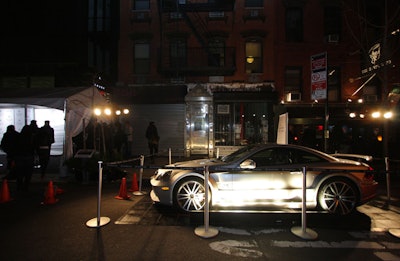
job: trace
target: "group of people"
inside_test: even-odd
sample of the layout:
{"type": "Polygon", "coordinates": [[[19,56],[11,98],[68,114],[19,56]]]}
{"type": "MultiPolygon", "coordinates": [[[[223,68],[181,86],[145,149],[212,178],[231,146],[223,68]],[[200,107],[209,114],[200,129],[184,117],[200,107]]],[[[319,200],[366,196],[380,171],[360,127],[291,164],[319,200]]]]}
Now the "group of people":
{"type": "Polygon", "coordinates": [[[39,128],[35,120],[32,120],[30,124],[23,127],[21,132],[17,132],[14,125],[9,125],[1,141],[0,147],[7,155],[7,167],[8,173],[5,177],[5,179],[17,179],[17,190],[27,191],[31,180],[35,163],[36,156],[39,160],[40,169],[42,179],[45,175],[46,171],[49,162],[51,146],[54,142],[54,130],[50,125],[50,121],[45,121],[44,125],[39,128]]]}
{"type": "MultiPolygon", "coordinates": [[[[116,121],[111,123],[98,122],[97,119],[93,118],[83,132],[73,138],[75,152],[83,148],[96,150],[105,155],[112,160],[129,159],[132,155],[133,137],[133,127],[127,119],[123,122],[116,121]]],[[[147,140],[151,158],[154,162],[154,157],[158,152],[159,136],[157,128],[152,120],[146,129],[145,136],[147,140]]]]}

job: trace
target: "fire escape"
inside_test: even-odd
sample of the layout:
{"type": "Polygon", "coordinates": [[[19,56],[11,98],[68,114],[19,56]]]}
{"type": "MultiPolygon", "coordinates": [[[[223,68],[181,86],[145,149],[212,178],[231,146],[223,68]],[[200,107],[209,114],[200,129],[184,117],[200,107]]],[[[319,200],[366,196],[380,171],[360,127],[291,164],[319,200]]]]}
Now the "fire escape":
{"type": "MultiPolygon", "coordinates": [[[[195,76],[217,76],[233,75],[235,68],[235,48],[226,46],[217,41],[211,41],[215,35],[210,32],[209,20],[211,14],[222,14],[222,19],[227,12],[233,12],[234,0],[159,0],[160,20],[160,28],[161,40],[159,52],[159,71],[166,76],[174,77],[195,76]],[[188,38],[192,35],[196,38],[196,44],[189,44],[188,38]]],[[[220,29],[214,23],[214,29],[220,29]]]]}

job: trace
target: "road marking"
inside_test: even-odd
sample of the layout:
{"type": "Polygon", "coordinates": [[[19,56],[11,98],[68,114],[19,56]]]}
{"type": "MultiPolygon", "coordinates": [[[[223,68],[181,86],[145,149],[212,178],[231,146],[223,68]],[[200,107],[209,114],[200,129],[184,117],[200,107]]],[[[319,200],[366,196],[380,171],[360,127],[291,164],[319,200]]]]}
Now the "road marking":
{"type": "Polygon", "coordinates": [[[374,252],[374,255],[381,259],[381,260],[386,261],[396,261],[400,260],[400,257],[392,254],[393,253],[385,252],[374,252]]]}
{"type": "Polygon", "coordinates": [[[226,241],[218,241],[210,243],[209,246],[214,250],[221,253],[240,257],[251,258],[258,258],[263,256],[262,252],[255,249],[253,248],[258,248],[258,244],[254,241],[249,242],[247,241],[225,240],[226,241]]]}
{"type": "Polygon", "coordinates": [[[297,241],[272,241],[272,246],[286,248],[290,247],[295,248],[303,248],[307,247],[314,248],[348,248],[371,249],[385,249],[387,248],[383,245],[377,242],[365,241],[349,241],[335,242],[315,241],[311,242],[297,241]]]}
{"type": "MultiPolygon", "coordinates": [[[[143,216],[143,211],[138,212],[130,208],[125,212],[123,216],[121,216],[116,222],[115,220],[115,224],[138,224],[141,220],[143,216]]],[[[141,201],[143,197],[134,197],[130,199],[135,206],[139,201],[141,201]]]]}

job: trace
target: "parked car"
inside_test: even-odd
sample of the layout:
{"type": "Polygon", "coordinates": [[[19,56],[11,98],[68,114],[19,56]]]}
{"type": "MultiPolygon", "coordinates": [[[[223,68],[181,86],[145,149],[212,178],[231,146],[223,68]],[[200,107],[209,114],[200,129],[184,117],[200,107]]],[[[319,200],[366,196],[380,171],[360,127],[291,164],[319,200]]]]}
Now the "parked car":
{"type": "Polygon", "coordinates": [[[344,159],[340,159],[310,148],[294,145],[267,144],[247,146],[219,159],[201,159],[171,164],[157,170],[151,178],[152,191],[151,198],[155,202],[176,207],[180,210],[187,212],[197,212],[203,210],[205,202],[204,166],[208,166],[209,180],[209,201],[212,209],[221,208],[225,210],[252,209],[256,210],[277,209],[300,209],[302,205],[303,185],[304,175],[302,170],[306,168],[306,206],[310,209],[321,209],[331,213],[345,215],[354,211],[357,206],[366,202],[376,195],[377,185],[370,167],[365,163],[344,159]]]}

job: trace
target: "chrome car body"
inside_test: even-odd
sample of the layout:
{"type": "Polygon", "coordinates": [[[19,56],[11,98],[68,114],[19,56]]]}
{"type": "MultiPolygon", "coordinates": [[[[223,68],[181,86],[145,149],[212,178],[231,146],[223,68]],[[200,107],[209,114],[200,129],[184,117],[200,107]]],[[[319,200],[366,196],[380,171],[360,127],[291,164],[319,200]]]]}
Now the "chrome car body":
{"type": "Polygon", "coordinates": [[[319,208],[335,214],[348,214],[355,210],[356,206],[368,201],[376,195],[377,182],[373,180],[373,174],[369,172],[370,168],[367,164],[349,160],[335,158],[322,152],[305,147],[293,145],[266,144],[245,147],[220,159],[201,159],[171,164],[162,169],[158,169],[151,178],[152,191],[151,196],[153,201],[166,205],[176,206],[181,210],[188,212],[202,211],[205,201],[204,171],[207,167],[209,174],[209,198],[212,209],[236,210],[241,209],[299,209],[302,207],[304,171],[306,168],[306,204],[309,209],[319,208]]]}
{"type": "Polygon", "coordinates": [[[330,154],[331,156],[342,159],[348,159],[360,162],[363,162],[369,165],[374,160],[373,157],[374,156],[359,154],[339,153],[336,153],[334,154],[330,154]]]}

